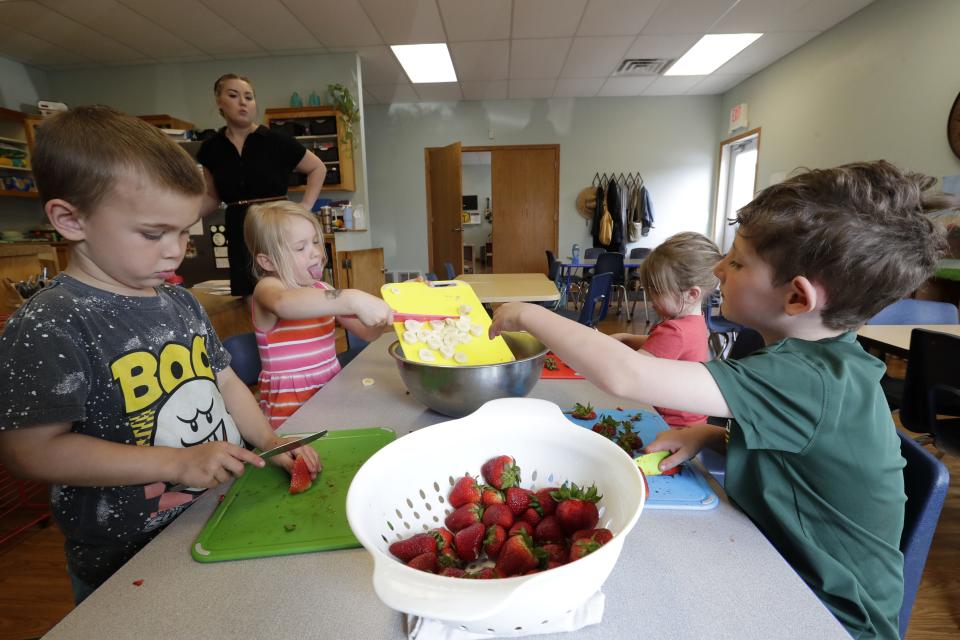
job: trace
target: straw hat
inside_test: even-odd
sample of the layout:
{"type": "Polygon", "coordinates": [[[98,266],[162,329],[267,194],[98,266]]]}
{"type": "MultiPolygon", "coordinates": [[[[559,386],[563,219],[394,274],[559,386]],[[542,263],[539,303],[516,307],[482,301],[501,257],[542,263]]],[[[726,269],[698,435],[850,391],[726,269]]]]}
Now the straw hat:
{"type": "Polygon", "coordinates": [[[576,200],[576,209],[582,216],[589,220],[593,218],[596,205],[596,187],[591,186],[583,189],[578,193],[576,200]]]}

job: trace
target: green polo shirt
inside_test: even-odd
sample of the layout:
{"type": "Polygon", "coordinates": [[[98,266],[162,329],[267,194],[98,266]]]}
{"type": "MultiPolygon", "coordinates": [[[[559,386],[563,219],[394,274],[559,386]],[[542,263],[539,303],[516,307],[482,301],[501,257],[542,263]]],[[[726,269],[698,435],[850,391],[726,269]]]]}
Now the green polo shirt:
{"type": "Polygon", "coordinates": [[[903,526],[905,498],[899,438],[879,384],[885,365],[862,349],[851,331],[838,337],[814,342],[788,338],[739,360],[717,360],[705,363],[731,410],[725,486],[726,492],[748,515],[854,638],[898,638],[898,616],[903,594],[903,559],[899,546],[903,526]]]}

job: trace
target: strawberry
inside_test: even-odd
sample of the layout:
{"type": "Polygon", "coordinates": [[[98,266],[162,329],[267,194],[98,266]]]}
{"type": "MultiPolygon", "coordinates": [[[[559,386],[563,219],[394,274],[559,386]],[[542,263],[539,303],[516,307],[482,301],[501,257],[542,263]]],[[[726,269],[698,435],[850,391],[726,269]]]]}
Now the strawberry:
{"type": "MultiPolygon", "coordinates": [[[[472,524],[480,522],[483,514],[483,506],[471,503],[458,508],[446,517],[445,522],[446,528],[455,533],[464,528],[472,524]]],[[[591,528],[589,527],[580,527],[583,528],[591,528]]]]}
{"type": "Polygon", "coordinates": [[[546,516],[553,515],[556,507],[556,503],[551,496],[552,492],[559,490],[555,487],[549,487],[535,491],[534,495],[541,509],[542,515],[546,516]]]}
{"type": "Polygon", "coordinates": [[[488,484],[498,489],[504,489],[518,485],[520,481],[520,469],[516,464],[513,457],[505,455],[501,455],[487,461],[482,465],[481,470],[482,476],[488,484]]]}
{"type": "Polygon", "coordinates": [[[519,519],[529,523],[534,529],[541,520],[543,516],[540,513],[536,508],[531,507],[526,509],[519,519]]]}
{"type": "Polygon", "coordinates": [[[533,528],[528,522],[520,520],[514,523],[514,524],[508,531],[508,536],[516,535],[521,532],[524,532],[532,536],[534,532],[533,528]]]}
{"type": "Polygon", "coordinates": [[[540,547],[543,553],[543,559],[549,566],[549,563],[554,562],[562,564],[566,563],[569,551],[565,545],[560,543],[547,543],[540,547]]]}
{"type": "Polygon", "coordinates": [[[486,529],[482,523],[477,522],[466,527],[458,531],[455,537],[455,547],[461,561],[468,563],[477,560],[483,542],[486,529]]]}
{"type": "Polygon", "coordinates": [[[510,508],[505,504],[494,504],[486,508],[483,514],[482,519],[483,524],[488,527],[495,524],[499,525],[505,529],[510,528],[514,522],[514,516],[510,508]]]}
{"type": "Polygon", "coordinates": [[[590,403],[583,405],[576,402],[572,414],[575,419],[584,420],[591,420],[596,418],[596,413],[590,403]]]}
{"type": "Polygon", "coordinates": [[[481,504],[486,507],[495,504],[502,504],[506,501],[503,492],[489,485],[483,485],[481,488],[481,504]]]}
{"type": "Polygon", "coordinates": [[[642,440],[638,434],[630,428],[626,427],[617,438],[616,443],[626,452],[631,455],[632,455],[635,450],[639,450],[644,446],[642,440]]]}
{"type": "Polygon", "coordinates": [[[601,546],[599,543],[589,539],[580,539],[572,542],[569,553],[568,561],[572,562],[581,558],[593,552],[601,546]]]}
{"type": "Polygon", "coordinates": [[[428,533],[421,533],[405,539],[395,542],[389,546],[389,552],[406,564],[415,557],[425,553],[436,553],[437,549],[437,541],[435,537],[428,533]]]}
{"type": "Polygon", "coordinates": [[[592,428],[593,431],[610,439],[615,438],[618,428],[619,423],[611,416],[604,415],[592,428]]]}
{"type": "Polygon", "coordinates": [[[460,568],[456,567],[445,567],[439,571],[438,575],[458,578],[462,578],[466,576],[466,571],[460,568]]]}
{"type": "Polygon", "coordinates": [[[501,549],[496,566],[497,572],[502,576],[507,577],[522,574],[535,568],[539,565],[538,557],[535,551],[531,537],[525,533],[519,533],[508,538],[501,549]]]}
{"type": "Polygon", "coordinates": [[[572,541],[576,541],[582,539],[592,540],[602,546],[608,542],[613,538],[613,534],[609,529],[603,528],[597,528],[595,529],[583,530],[575,532],[572,536],[572,541]]]}
{"type": "Polygon", "coordinates": [[[437,557],[439,566],[444,568],[451,567],[462,567],[463,562],[452,545],[447,547],[446,547],[438,552],[437,557]]]}
{"type": "Polygon", "coordinates": [[[555,514],[559,519],[565,531],[569,534],[584,529],[591,529],[595,527],[599,519],[596,503],[602,496],[598,495],[596,486],[591,486],[589,490],[585,490],[579,487],[574,483],[564,483],[558,491],[554,492],[552,496],[558,503],[555,514]]]}
{"type": "Polygon", "coordinates": [[[539,543],[558,543],[563,541],[564,537],[564,531],[561,523],[558,517],[551,515],[543,518],[536,526],[534,532],[534,539],[539,543]]]}
{"type": "Polygon", "coordinates": [[[486,553],[488,557],[494,560],[498,557],[503,544],[507,537],[506,529],[499,525],[493,525],[487,528],[485,537],[483,543],[483,549],[486,553]]]}
{"type": "Polygon", "coordinates": [[[302,456],[296,458],[291,476],[289,491],[290,494],[296,494],[304,492],[310,488],[312,482],[306,460],[302,456]]]}
{"type": "Polygon", "coordinates": [[[436,573],[438,566],[437,557],[435,553],[424,553],[415,557],[408,562],[406,565],[415,569],[432,573],[436,573]]]}
{"type": "Polygon", "coordinates": [[[465,578],[478,579],[495,579],[501,577],[495,569],[491,567],[486,567],[477,571],[466,574],[465,578]]]}
{"type": "Polygon", "coordinates": [[[428,531],[437,541],[437,548],[438,552],[451,546],[452,548],[454,536],[450,531],[444,528],[438,528],[428,531]]]}
{"type": "Polygon", "coordinates": [[[457,480],[449,494],[448,501],[452,507],[458,508],[466,504],[475,503],[480,503],[481,493],[475,479],[472,476],[466,475],[457,480]]]}
{"type": "Polygon", "coordinates": [[[529,490],[517,487],[511,487],[506,490],[505,500],[511,511],[515,516],[519,516],[525,512],[529,507],[534,506],[533,494],[529,490]]]}

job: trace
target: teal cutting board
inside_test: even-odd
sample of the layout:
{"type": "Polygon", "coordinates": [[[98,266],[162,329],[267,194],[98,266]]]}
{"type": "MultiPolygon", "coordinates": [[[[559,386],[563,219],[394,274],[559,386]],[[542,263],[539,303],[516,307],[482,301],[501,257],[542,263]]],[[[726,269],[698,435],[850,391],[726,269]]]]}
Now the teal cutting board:
{"type": "Polygon", "coordinates": [[[359,547],[346,518],[346,496],[352,480],[360,466],[378,450],[395,439],[395,432],[382,428],[365,429],[332,431],[310,445],[317,451],[323,464],[323,471],[306,492],[294,496],[289,493],[290,478],[287,472],[271,464],[263,468],[249,467],[228,491],[201,531],[191,550],[193,558],[200,562],[213,562],[359,547]]]}

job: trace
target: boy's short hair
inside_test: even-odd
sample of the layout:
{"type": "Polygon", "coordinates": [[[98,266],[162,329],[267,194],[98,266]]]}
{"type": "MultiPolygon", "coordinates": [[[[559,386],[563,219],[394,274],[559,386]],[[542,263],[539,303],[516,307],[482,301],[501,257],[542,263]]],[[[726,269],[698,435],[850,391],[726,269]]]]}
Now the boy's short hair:
{"type": "Polygon", "coordinates": [[[670,296],[681,302],[684,290],[697,286],[707,295],[718,287],[718,279],[713,270],[722,257],[717,245],[704,235],[694,232],[681,232],[670,237],[654,249],[642,262],[639,271],[640,282],[648,295],[663,298],[670,296]]]}
{"type": "Polygon", "coordinates": [[[315,215],[307,211],[299,204],[289,201],[277,201],[252,206],[248,209],[244,223],[244,241],[252,258],[254,278],[259,279],[267,275],[274,275],[289,288],[296,288],[300,286],[296,281],[293,268],[288,257],[289,247],[283,233],[284,219],[289,216],[303,217],[312,224],[320,241],[322,261],[326,265],[327,258],[323,238],[322,228],[315,215]],[[270,258],[276,268],[276,273],[269,273],[258,264],[256,258],[258,254],[263,254],[270,258]]]}
{"type": "Polygon", "coordinates": [[[781,285],[800,275],[824,287],[827,299],[822,315],[824,325],[837,330],[857,327],[886,306],[910,293],[932,275],[946,248],[944,233],[923,212],[946,206],[956,206],[958,201],[941,194],[925,194],[936,180],[918,173],[903,172],[888,161],[849,163],[839,167],[807,171],[762,190],[754,200],[739,210],[734,221],[740,224],[738,232],[773,269],[773,285],[781,285]]]}
{"type": "Polygon", "coordinates": [[[43,122],[37,132],[37,142],[33,157],[33,170],[42,202],[57,198],[67,201],[86,214],[92,212],[113,187],[118,177],[133,172],[150,179],[154,184],[185,195],[202,195],[205,191],[203,176],[188,153],[153,125],[105,106],[81,106],[59,114],[43,122]]]}

